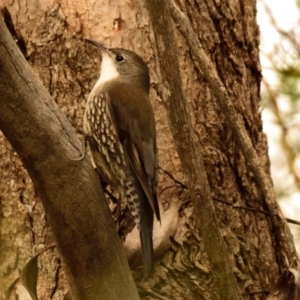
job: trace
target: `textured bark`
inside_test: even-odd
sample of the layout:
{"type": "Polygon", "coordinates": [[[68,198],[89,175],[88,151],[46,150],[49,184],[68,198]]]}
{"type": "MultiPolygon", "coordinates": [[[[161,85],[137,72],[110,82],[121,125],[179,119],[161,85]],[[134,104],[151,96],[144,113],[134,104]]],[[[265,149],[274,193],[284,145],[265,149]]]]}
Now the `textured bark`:
{"type": "Polygon", "coordinates": [[[174,31],[172,27],[172,22],[168,6],[166,1],[162,2],[158,0],[150,0],[148,4],[150,15],[157,47],[162,79],[162,95],[168,115],[172,132],[185,175],[186,175],[190,195],[194,208],[194,214],[197,215],[196,225],[200,230],[201,236],[203,240],[204,248],[207,255],[215,285],[215,291],[214,299],[240,299],[241,295],[231,267],[231,260],[223,239],[216,215],[210,189],[205,171],[202,154],[199,148],[195,134],[191,124],[191,120],[182,88],[178,61],[177,50],[174,31]],[[216,228],[212,232],[211,228],[216,228]]]}
{"type": "MultiPolygon", "coordinates": [[[[95,300],[102,297],[108,300],[117,298],[134,299],[139,299],[124,253],[121,249],[121,244],[115,230],[112,218],[103,194],[98,175],[87,158],[75,159],[81,156],[81,143],[76,135],[75,131],[41,84],[15,44],[4,24],[0,19],[0,90],[1,94],[0,111],[0,128],[20,157],[32,180],[40,198],[56,242],[57,247],[64,263],[63,267],[67,275],[71,295],[73,300],[95,300]]],[[[28,276],[22,275],[25,283],[34,272],[29,272],[28,276]]],[[[32,285],[30,291],[33,295],[32,285]]]]}
{"type": "MultiPolygon", "coordinates": [[[[176,181],[161,170],[159,181],[159,196],[163,211],[162,226],[158,226],[154,234],[157,261],[154,275],[145,279],[139,270],[133,273],[141,291],[141,296],[148,299],[155,299],[147,293],[147,288],[170,299],[215,299],[214,282],[195,214],[185,185],[187,181],[183,174],[168,125],[167,115],[161,99],[160,76],[154,38],[147,10],[144,1],[97,1],[90,3],[75,1],[47,1],[41,0],[17,2],[0,0],[9,10],[19,41],[28,61],[47,89],[71,122],[81,127],[86,98],[99,73],[100,58],[98,52],[82,43],[83,38],[92,38],[102,42],[107,46],[127,48],[139,53],[149,65],[152,85],[151,94],[156,117],[160,167],[173,175],[176,181]]],[[[239,206],[266,209],[263,195],[231,130],[222,111],[183,38],[174,27],[182,84],[199,147],[203,157],[207,177],[213,199],[227,202],[215,202],[216,215],[233,264],[233,270],[242,293],[270,290],[280,273],[282,264],[276,252],[281,251],[273,234],[273,226],[267,215],[238,208],[239,206]]],[[[261,71],[258,54],[259,39],[254,0],[234,2],[230,1],[178,1],[180,8],[188,18],[204,49],[216,68],[219,76],[229,95],[235,99],[235,108],[242,119],[267,175],[270,176],[266,137],[263,133],[259,105],[261,71]]],[[[4,299],[26,298],[19,284],[14,285],[20,270],[28,259],[47,245],[54,243],[40,201],[37,197],[31,182],[17,156],[5,139],[0,137],[0,198],[1,202],[0,229],[0,284],[11,296],[0,296],[4,299]]],[[[41,277],[39,281],[38,293],[41,299],[61,299],[67,289],[57,253],[51,251],[44,254],[40,265],[41,277]]],[[[244,299],[266,299],[266,293],[255,294],[244,295],[244,299]]],[[[185,155],[189,155],[188,144],[185,155]]]]}
{"type": "Polygon", "coordinates": [[[288,267],[297,257],[295,246],[286,220],[282,214],[281,210],[276,202],[276,198],[271,179],[269,175],[264,172],[264,167],[260,162],[260,158],[257,153],[248,134],[247,130],[241,117],[237,112],[234,104],[235,99],[227,93],[226,89],[219,78],[216,69],[203,49],[201,43],[197,42],[197,37],[189,23],[180,11],[171,1],[167,1],[169,5],[168,6],[177,25],[179,25],[179,29],[185,38],[205,78],[208,82],[210,88],[217,101],[220,106],[230,128],[244,156],[248,161],[249,168],[253,172],[256,183],[261,191],[270,215],[271,222],[274,227],[276,237],[279,243],[279,251],[282,267],[288,267]]]}

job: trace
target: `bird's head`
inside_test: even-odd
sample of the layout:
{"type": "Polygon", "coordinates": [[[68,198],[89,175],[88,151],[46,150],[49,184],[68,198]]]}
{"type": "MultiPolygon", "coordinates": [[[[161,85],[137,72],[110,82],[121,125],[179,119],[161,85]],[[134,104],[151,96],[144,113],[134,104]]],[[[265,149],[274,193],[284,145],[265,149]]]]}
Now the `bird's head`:
{"type": "Polygon", "coordinates": [[[120,48],[107,48],[100,43],[89,39],[85,39],[86,41],[99,48],[100,48],[102,55],[102,59],[100,76],[99,80],[103,83],[115,79],[119,79],[130,82],[133,84],[139,85],[141,88],[149,90],[150,82],[149,74],[149,70],[146,64],[141,57],[137,54],[131,51],[120,48]]]}

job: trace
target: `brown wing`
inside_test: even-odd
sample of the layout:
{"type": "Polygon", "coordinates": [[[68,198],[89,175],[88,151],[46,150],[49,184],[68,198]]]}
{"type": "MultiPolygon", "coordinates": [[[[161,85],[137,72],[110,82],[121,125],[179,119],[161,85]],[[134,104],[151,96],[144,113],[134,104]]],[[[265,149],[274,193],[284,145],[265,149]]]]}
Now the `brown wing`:
{"type": "Polygon", "coordinates": [[[108,86],[106,90],[109,107],[110,116],[123,146],[135,175],[141,185],[148,200],[157,219],[160,220],[160,216],[156,190],[157,182],[157,152],[156,139],[155,122],[153,110],[151,106],[148,94],[143,91],[127,85],[115,83],[115,86],[108,86]]]}

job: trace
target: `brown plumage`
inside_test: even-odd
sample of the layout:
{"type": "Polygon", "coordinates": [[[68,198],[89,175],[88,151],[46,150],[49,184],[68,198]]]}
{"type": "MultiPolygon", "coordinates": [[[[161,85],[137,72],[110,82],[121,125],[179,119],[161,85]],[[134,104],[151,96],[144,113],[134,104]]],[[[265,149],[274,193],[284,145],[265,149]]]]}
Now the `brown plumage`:
{"type": "Polygon", "coordinates": [[[150,81],[148,68],[142,58],[133,52],[123,49],[107,49],[97,42],[87,40],[100,48],[102,52],[102,61],[100,78],[89,95],[84,116],[84,129],[89,138],[89,143],[93,158],[99,172],[104,180],[120,191],[121,195],[126,198],[129,208],[140,231],[140,235],[145,269],[147,273],[151,273],[153,269],[153,246],[152,241],[153,217],[154,213],[159,221],[160,215],[156,191],[157,181],[157,152],[155,122],[154,116],[149,97],[149,89],[150,81]]]}

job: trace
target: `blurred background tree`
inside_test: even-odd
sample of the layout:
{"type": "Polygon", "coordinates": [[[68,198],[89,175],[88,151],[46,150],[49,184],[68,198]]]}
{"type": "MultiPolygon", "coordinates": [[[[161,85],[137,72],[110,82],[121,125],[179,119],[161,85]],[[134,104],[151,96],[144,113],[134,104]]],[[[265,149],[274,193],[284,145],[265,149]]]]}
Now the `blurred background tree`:
{"type": "MultiPolygon", "coordinates": [[[[260,55],[263,71],[264,78],[262,84],[262,103],[261,103],[264,126],[264,130],[268,136],[269,150],[269,154],[271,162],[271,171],[275,189],[278,199],[286,217],[297,219],[300,214],[300,141],[299,137],[300,125],[300,40],[300,0],[292,0],[275,2],[271,0],[258,0],[257,6],[258,12],[258,22],[260,26],[261,36],[260,55]]],[[[298,251],[300,251],[300,230],[298,225],[291,225],[298,251]]]]}

